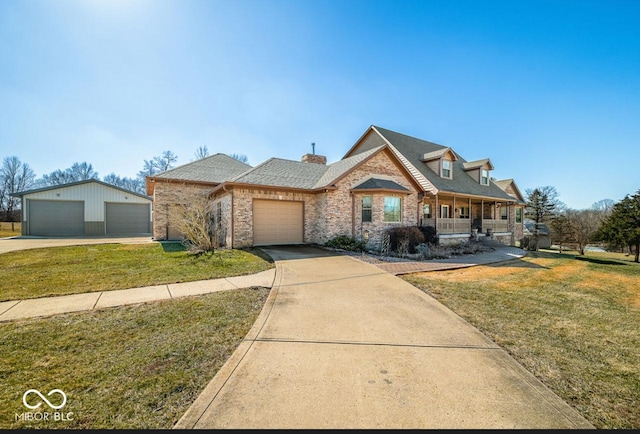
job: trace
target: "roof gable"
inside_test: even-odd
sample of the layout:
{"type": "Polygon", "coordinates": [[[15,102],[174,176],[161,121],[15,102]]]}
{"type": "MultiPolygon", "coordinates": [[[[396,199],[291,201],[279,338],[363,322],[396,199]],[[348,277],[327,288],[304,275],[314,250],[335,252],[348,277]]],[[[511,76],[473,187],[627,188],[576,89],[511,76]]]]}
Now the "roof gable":
{"type": "Polygon", "coordinates": [[[379,190],[388,191],[397,191],[409,194],[410,190],[392,180],[383,179],[377,178],[369,178],[360,184],[352,188],[352,191],[381,191],[379,190]]]}
{"type": "MultiPolygon", "coordinates": [[[[411,167],[415,168],[433,187],[432,193],[443,193],[464,194],[511,201],[515,199],[491,182],[487,185],[482,185],[467,174],[464,165],[467,161],[457,154],[458,160],[452,162],[452,178],[444,178],[440,176],[427,166],[423,159],[424,155],[443,151],[448,148],[441,145],[375,126],[371,126],[404,157],[411,167]]],[[[350,152],[357,150],[355,145],[350,152]]]]}
{"type": "Polygon", "coordinates": [[[457,155],[450,147],[446,147],[441,149],[425,153],[422,157],[422,161],[425,162],[431,161],[442,158],[447,157],[453,161],[459,160],[457,155]]]}
{"type": "Polygon", "coordinates": [[[521,203],[525,204],[525,199],[517,185],[513,179],[506,179],[504,180],[499,180],[494,182],[497,186],[507,193],[516,198],[521,203]]]}
{"type": "Polygon", "coordinates": [[[85,180],[45,187],[33,189],[15,193],[12,194],[12,196],[21,197],[25,195],[58,189],[71,187],[78,186],[90,183],[94,183],[99,185],[117,190],[133,195],[137,196],[142,198],[151,200],[152,198],[134,191],[129,190],[95,179],[89,179],[85,180]]]}
{"type": "Polygon", "coordinates": [[[488,158],[485,159],[462,163],[465,170],[473,170],[486,167],[489,170],[494,170],[494,167],[491,162],[488,158]]]}

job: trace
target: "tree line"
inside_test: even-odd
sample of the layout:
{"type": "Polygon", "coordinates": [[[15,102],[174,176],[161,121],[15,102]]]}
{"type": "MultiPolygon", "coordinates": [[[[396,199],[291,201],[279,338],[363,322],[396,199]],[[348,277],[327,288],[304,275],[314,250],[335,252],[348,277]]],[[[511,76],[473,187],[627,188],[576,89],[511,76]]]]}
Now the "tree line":
{"type": "Polygon", "coordinates": [[[537,250],[539,233],[541,224],[545,224],[550,228],[552,240],[558,245],[561,253],[564,246],[570,245],[576,248],[580,255],[584,255],[586,246],[591,243],[602,243],[607,250],[627,251],[634,256],[634,261],[639,263],[640,245],[640,189],[634,194],[628,194],[621,200],[617,202],[610,199],[605,199],[595,202],[589,209],[570,209],[558,199],[559,195],[554,186],[544,186],[526,190],[526,201],[525,216],[534,221],[534,229],[532,249],[537,250]]]}
{"type": "MultiPolygon", "coordinates": [[[[34,171],[28,164],[23,162],[16,156],[5,157],[0,168],[0,221],[19,221],[21,203],[20,198],[12,196],[12,194],[34,189],[60,185],[87,180],[94,179],[141,194],[146,194],[146,177],[154,175],[173,168],[178,160],[177,155],[168,150],[148,160],[144,160],[142,168],[134,178],[120,176],[112,172],[101,178],[90,163],[84,162],[76,162],[66,169],[58,169],[50,173],[38,177],[34,171]]],[[[209,156],[209,152],[206,146],[200,146],[194,154],[196,159],[201,159],[209,156]]],[[[229,155],[234,158],[246,163],[248,158],[244,155],[235,153],[229,155]]]]}

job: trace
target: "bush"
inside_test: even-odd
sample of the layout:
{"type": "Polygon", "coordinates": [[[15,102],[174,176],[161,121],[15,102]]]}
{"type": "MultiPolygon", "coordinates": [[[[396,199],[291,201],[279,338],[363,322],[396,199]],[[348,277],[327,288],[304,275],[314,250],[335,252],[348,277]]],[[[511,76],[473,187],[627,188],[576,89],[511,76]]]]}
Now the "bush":
{"type": "Polygon", "coordinates": [[[386,231],[390,238],[390,250],[395,251],[402,255],[406,253],[416,253],[416,246],[424,242],[424,236],[420,229],[416,226],[407,226],[405,227],[395,227],[391,228],[386,231]]]}
{"type": "Polygon", "coordinates": [[[437,235],[437,232],[434,226],[418,226],[418,228],[422,233],[424,237],[424,243],[432,245],[438,245],[439,243],[439,239],[437,235]]]}
{"type": "Polygon", "coordinates": [[[341,235],[335,237],[324,244],[326,247],[330,247],[344,250],[361,252],[366,250],[366,242],[362,241],[358,241],[353,238],[346,235],[341,235]]]}

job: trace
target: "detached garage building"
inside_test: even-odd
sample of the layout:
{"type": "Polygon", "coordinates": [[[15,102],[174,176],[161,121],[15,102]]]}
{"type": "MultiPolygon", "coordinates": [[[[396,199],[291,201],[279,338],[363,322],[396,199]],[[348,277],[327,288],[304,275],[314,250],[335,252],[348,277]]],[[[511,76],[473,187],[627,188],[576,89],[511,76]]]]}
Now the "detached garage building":
{"type": "Polygon", "coordinates": [[[96,180],[87,180],[67,184],[31,190],[14,194],[22,199],[22,235],[39,236],[80,236],[111,235],[116,236],[151,235],[152,221],[152,201],[150,197],[96,180]]]}

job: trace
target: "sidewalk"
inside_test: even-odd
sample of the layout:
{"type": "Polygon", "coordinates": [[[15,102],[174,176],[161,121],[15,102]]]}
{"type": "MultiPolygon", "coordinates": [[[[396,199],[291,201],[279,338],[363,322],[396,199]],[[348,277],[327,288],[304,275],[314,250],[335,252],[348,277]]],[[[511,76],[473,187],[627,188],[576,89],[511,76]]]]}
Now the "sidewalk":
{"type": "MultiPolygon", "coordinates": [[[[0,322],[72,312],[97,309],[164,299],[170,299],[219,291],[256,286],[272,288],[275,276],[275,268],[252,275],[223,278],[200,281],[96,292],[0,302],[0,322]]],[[[505,246],[492,252],[443,259],[424,261],[378,262],[372,264],[393,275],[421,272],[447,270],[500,262],[519,258],[525,256],[525,251],[518,248],[505,246]]]]}
{"type": "Polygon", "coordinates": [[[275,276],[275,268],[257,274],[181,283],[160,285],[155,286],[58,296],[0,302],[0,322],[58,314],[78,311],[98,309],[165,299],[171,299],[220,291],[258,286],[272,288],[275,276]]]}
{"type": "Polygon", "coordinates": [[[448,270],[489,264],[507,261],[524,257],[527,253],[522,249],[508,246],[500,247],[495,246],[493,252],[465,255],[444,259],[440,259],[425,261],[413,261],[391,262],[378,263],[374,264],[380,268],[392,274],[397,275],[420,272],[448,270]]]}

